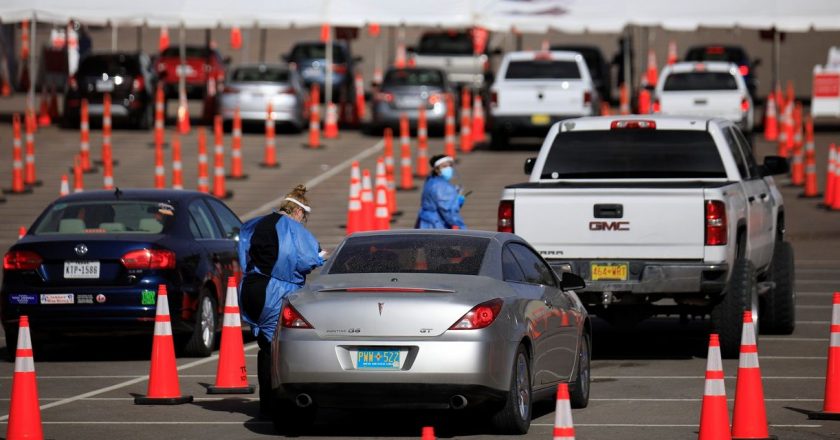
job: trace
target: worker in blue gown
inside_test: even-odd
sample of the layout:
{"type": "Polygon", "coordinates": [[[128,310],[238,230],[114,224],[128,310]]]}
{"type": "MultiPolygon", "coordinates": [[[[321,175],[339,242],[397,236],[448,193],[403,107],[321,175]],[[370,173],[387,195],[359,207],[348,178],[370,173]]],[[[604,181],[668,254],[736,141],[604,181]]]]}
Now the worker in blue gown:
{"type": "Polygon", "coordinates": [[[434,172],[425,181],[421,198],[421,206],[414,228],[425,229],[467,229],[460,212],[465,200],[464,195],[460,194],[460,188],[451,183],[454,173],[454,161],[452,157],[443,155],[435,155],[429,160],[434,172]]]}
{"type": "Polygon", "coordinates": [[[299,184],[283,201],[277,211],[248,221],[241,228],[238,248],[239,260],[243,273],[240,289],[240,302],[243,320],[249,324],[260,347],[258,358],[258,375],[261,416],[268,418],[272,417],[271,378],[271,344],[282,308],[283,298],[303,287],[307,274],[324,263],[322,252],[317,239],[304,227],[311,209],[305,196],[306,188],[299,184]]]}

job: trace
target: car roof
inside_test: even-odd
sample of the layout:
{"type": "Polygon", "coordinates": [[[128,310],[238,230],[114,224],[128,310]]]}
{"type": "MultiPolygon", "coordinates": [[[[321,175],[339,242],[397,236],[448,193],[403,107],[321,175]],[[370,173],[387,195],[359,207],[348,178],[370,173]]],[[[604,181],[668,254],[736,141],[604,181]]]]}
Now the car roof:
{"type": "Polygon", "coordinates": [[[684,62],[679,62],[667,67],[670,71],[680,73],[700,71],[717,72],[721,72],[738,73],[738,68],[737,64],[729,62],[717,61],[695,62],[688,61],[684,62]]]}
{"type": "Polygon", "coordinates": [[[353,233],[349,238],[360,236],[383,236],[406,235],[429,235],[427,234],[478,237],[482,238],[495,239],[502,241],[506,241],[512,238],[516,237],[520,240],[522,240],[513,234],[501,232],[469,229],[456,230],[444,229],[392,229],[394,230],[371,231],[353,233]]]}
{"type": "Polygon", "coordinates": [[[533,60],[546,54],[553,60],[561,60],[572,61],[579,57],[583,58],[583,55],[578,52],[570,51],[555,51],[520,51],[510,52],[505,55],[505,58],[512,61],[533,60]]]}
{"type": "Polygon", "coordinates": [[[584,53],[582,52],[587,52],[591,54],[594,54],[603,58],[603,53],[599,47],[594,45],[578,44],[556,44],[550,46],[550,51],[570,51],[584,53]]]}
{"type": "Polygon", "coordinates": [[[187,200],[199,197],[211,197],[205,193],[189,190],[157,189],[117,189],[113,190],[96,190],[70,194],[56,199],[56,201],[68,202],[75,201],[112,200],[112,201],[123,200],[166,200],[175,202],[187,200]]]}
{"type": "Polygon", "coordinates": [[[432,71],[437,72],[445,76],[444,70],[439,68],[433,67],[404,67],[406,68],[389,67],[385,73],[386,75],[392,72],[398,71],[413,72],[423,72],[432,71]]]}
{"type": "Polygon", "coordinates": [[[250,62],[242,63],[232,66],[232,69],[245,68],[251,68],[263,66],[266,68],[290,70],[290,65],[283,63],[266,63],[250,62]]]}
{"type": "Polygon", "coordinates": [[[612,123],[616,121],[651,121],[655,122],[657,130],[687,130],[706,131],[709,124],[728,125],[732,123],[722,118],[711,118],[684,116],[648,115],[625,115],[623,116],[602,116],[586,117],[570,119],[558,122],[562,131],[604,131],[611,130],[612,123]]]}

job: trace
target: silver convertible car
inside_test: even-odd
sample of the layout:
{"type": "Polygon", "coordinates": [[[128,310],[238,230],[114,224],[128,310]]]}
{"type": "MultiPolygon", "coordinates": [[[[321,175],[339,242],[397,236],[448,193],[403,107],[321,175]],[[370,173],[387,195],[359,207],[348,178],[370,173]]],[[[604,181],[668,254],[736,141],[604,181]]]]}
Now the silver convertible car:
{"type": "Polygon", "coordinates": [[[299,291],[286,297],[272,345],[272,384],[275,428],[282,433],[300,429],[313,422],[317,408],[416,408],[484,411],[500,432],[525,433],[529,429],[533,401],[553,397],[558,383],[569,382],[572,406],[585,407],[589,400],[591,328],[587,313],[573,290],[585,287],[582,278],[566,272],[559,276],[523,239],[513,234],[481,231],[419,230],[399,230],[354,234],[343,241],[317,277],[299,291]]]}

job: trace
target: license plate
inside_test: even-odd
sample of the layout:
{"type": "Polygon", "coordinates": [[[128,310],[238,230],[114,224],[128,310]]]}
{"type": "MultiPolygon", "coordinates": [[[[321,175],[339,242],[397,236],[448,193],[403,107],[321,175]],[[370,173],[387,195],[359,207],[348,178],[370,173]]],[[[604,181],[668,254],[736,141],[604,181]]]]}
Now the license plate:
{"type": "Polygon", "coordinates": [[[532,124],[537,125],[545,125],[549,123],[550,123],[550,116],[545,114],[535,114],[531,116],[531,120],[532,124]]]}
{"type": "Polygon", "coordinates": [[[99,92],[110,92],[114,90],[114,83],[111,81],[96,80],[96,91],[99,92]]]}
{"type": "Polygon", "coordinates": [[[176,67],[176,75],[179,76],[184,76],[182,75],[190,76],[194,76],[196,72],[195,71],[190,65],[179,65],[177,66],[176,67]]]}
{"type": "Polygon", "coordinates": [[[100,275],[100,261],[86,261],[82,262],[76,261],[66,261],[64,264],[64,279],[98,279],[100,275]]]}
{"type": "Polygon", "coordinates": [[[421,99],[412,97],[407,97],[409,98],[402,98],[398,101],[401,107],[406,107],[410,108],[419,107],[421,103],[421,99]]]}
{"type": "Polygon", "coordinates": [[[591,263],[591,280],[594,281],[602,280],[625,281],[628,279],[628,263],[625,262],[621,263],[615,263],[605,262],[603,263],[591,263]]]}
{"type": "Polygon", "coordinates": [[[359,349],[357,356],[357,369],[384,369],[397,370],[401,368],[400,355],[400,351],[396,350],[373,350],[359,349]]]}
{"type": "Polygon", "coordinates": [[[65,293],[61,294],[40,294],[40,303],[45,305],[58,304],[74,304],[74,294],[70,293],[65,293]]]}

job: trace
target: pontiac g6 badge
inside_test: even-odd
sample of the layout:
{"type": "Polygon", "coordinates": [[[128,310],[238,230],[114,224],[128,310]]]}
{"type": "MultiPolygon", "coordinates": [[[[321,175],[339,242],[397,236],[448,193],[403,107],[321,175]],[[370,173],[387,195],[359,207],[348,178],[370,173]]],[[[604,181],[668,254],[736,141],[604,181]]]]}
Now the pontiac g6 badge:
{"type": "Polygon", "coordinates": [[[378,305],[379,314],[381,317],[384,304],[383,302],[379,302],[378,305]]]}

